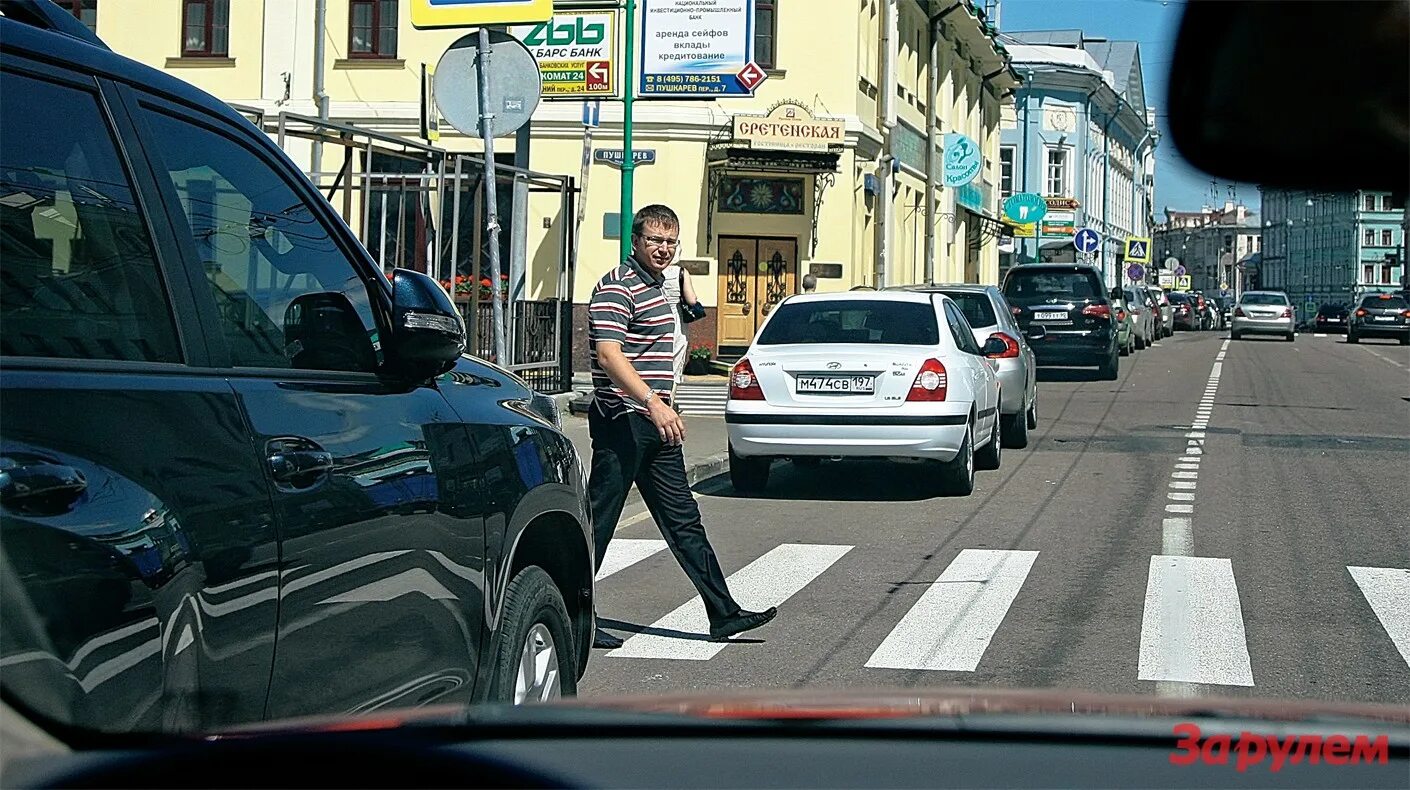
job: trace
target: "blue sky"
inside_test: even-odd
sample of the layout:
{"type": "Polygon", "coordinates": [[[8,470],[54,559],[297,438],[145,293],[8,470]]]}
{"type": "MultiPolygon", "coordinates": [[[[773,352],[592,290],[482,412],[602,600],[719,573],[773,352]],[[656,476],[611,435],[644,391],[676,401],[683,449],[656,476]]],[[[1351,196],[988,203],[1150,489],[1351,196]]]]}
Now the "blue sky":
{"type": "MultiPolygon", "coordinates": [[[[1217,182],[1217,199],[1211,195],[1211,177],[1187,164],[1173,148],[1166,123],[1166,86],[1183,7],[1182,0],[1001,0],[1000,32],[1042,29],[1082,29],[1087,35],[1119,40],[1134,40],[1139,42],[1144,73],[1147,102],[1157,109],[1157,123],[1163,138],[1158,146],[1154,202],[1158,221],[1165,207],[1192,210],[1206,204],[1222,204],[1229,196],[1230,183],[1224,179],[1217,182]]],[[[1236,184],[1237,199],[1257,210],[1260,198],[1254,184],[1236,184]]]]}

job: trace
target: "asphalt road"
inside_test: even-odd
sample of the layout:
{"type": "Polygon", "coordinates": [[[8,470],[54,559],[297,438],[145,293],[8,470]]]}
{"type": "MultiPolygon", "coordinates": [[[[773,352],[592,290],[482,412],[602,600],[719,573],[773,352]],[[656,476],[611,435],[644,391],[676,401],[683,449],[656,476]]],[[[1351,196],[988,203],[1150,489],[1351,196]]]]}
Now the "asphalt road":
{"type": "Polygon", "coordinates": [[[946,685],[1057,688],[1116,693],[1240,696],[1410,703],[1410,466],[1410,350],[1386,341],[1347,346],[1339,337],[1227,341],[1227,332],[1183,333],[1123,360],[1118,381],[1104,382],[1083,370],[1049,369],[1040,380],[1039,423],[1027,450],[1005,450],[1001,470],[980,473],[976,492],[965,498],[938,497],[924,467],[840,461],[809,470],[778,462],[765,495],[738,497],[720,477],[697,486],[706,525],[736,595],[749,608],[778,604],[778,620],[729,644],[705,642],[703,609],[648,516],[630,512],[623,521],[599,584],[600,613],[628,643],[621,651],[595,651],[579,693],[593,695],[741,688],[905,687],[946,685]]]}

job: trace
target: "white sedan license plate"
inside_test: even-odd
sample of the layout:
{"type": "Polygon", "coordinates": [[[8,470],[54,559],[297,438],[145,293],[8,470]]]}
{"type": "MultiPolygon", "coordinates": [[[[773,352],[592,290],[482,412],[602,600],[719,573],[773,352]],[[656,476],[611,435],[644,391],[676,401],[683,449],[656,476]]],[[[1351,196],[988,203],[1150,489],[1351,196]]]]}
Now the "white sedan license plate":
{"type": "Polygon", "coordinates": [[[1396,317],[1392,316],[1376,316],[1375,319],[1377,321],[1394,321],[1396,317]]]}
{"type": "Polygon", "coordinates": [[[1066,311],[1053,311],[1051,312],[1035,312],[1034,319],[1042,321],[1058,321],[1065,320],[1069,317],[1066,311]]]}
{"type": "Polygon", "coordinates": [[[797,381],[797,393],[846,394],[874,394],[875,381],[873,376],[853,376],[813,375],[811,376],[798,376],[797,381]]]}

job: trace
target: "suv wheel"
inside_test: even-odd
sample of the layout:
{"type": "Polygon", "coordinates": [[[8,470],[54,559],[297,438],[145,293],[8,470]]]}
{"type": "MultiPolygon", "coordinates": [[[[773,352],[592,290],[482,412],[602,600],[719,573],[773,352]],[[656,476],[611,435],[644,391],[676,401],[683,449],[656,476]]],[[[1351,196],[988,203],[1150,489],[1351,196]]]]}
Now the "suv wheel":
{"type": "Polygon", "coordinates": [[[973,492],[975,477],[975,462],[973,444],[973,423],[967,427],[960,449],[954,459],[943,464],[940,479],[941,492],[948,496],[967,496],[973,492]]]}
{"type": "Polygon", "coordinates": [[[1102,380],[1116,380],[1118,377],[1119,366],[1118,355],[1115,349],[1111,353],[1104,362],[1100,364],[1098,369],[1099,375],[1102,380]]]}
{"type": "Polygon", "coordinates": [[[977,469],[988,470],[996,470],[1000,468],[1003,443],[1002,426],[1004,421],[1001,415],[996,414],[990,440],[985,446],[976,453],[975,464],[977,469]]]}
{"type": "Polygon", "coordinates": [[[501,627],[495,638],[490,699],[496,702],[518,704],[545,701],[575,695],[577,676],[569,617],[557,586],[546,572],[538,566],[529,566],[518,573],[507,588],[501,627]]]}
{"type": "Polygon", "coordinates": [[[1351,344],[1355,344],[1359,343],[1359,338],[1354,331],[1348,330],[1347,335],[1347,342],[1351,344]]]}
{"type": "Polygon", "coordinates": [[[731,484],[736,491],[742,493],[756,493],[762,491],[767,485],[772,459],[765,457],[743,457],[736,455],[730,446],[728,459],[731,484]]]}

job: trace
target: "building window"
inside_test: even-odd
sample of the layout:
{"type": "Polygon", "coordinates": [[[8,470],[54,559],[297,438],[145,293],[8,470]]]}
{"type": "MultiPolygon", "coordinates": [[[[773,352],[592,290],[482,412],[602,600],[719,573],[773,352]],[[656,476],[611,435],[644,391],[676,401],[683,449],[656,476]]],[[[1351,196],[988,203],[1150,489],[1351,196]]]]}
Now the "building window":
{"type": "Polygon", "coordinates": [[[1364,194],[1364,209],[1368,211],[1374,211],[1376,208],[1376,198],[1374,194],[1364,194]]]}
{"type": "Polygon", "coordinates": [[[1014,169],[1015,147],[1000,147],[1000,197],[1005,198],[1013,194],[1013,183],[1014,169]]]}
{"type": "Polygon", "coordinates": [[[1070,196],[1069,183],[1069,169],[1068,165],[1070,150],[1066,148],[1046,148],[1046,175],[1045,179],[1046,195],[1062,197],[1070,196]]]}
{"type": "Polygon", "coordinates": [[[1363,240],[1364,246],[1375,246],[1375,235],[1373,229],[1367,228],[1364,232],[1363,240]]]}
{"type": "Polygon", "coordinates": [[[354,58],[395,58],[397,54],[398,0],[350,0],[349,17],[349,57],[354,58]]]}
{"type": "Polygon", "coordinates": [[[1389,247],[1393,245],[1393,234],[1392,229],[1381,229],[1381,246],[1389,247]]]}
{"type": "Polygon", "coordinates": [[[96,12],[97,0],[58,0],[59,5],[70,12],[96,34],[97,23],[96,12]]]}
{"type": "Polygon", "coordinates": [[[1392,265],[1388,264],[1383,264],[1381,267],[1381,284],[1392,284],[1392,265]]]}
{"type": "Polygon", "coordinates": [[[1374,265],[1363,265],[1363,275],[1362,282],[1368,284],[1374,282],[1374,273],[1375,269],[1374,265]]]}
{"type": "Polygon", "coordinates": [[[183,0],[183,32],[182,57],[228,57],[229,0],[183,0]]]}
{"type": "Polygon", "coordinates": [[[755,0],[754,60],[762,68],[771,69],[776,67],[775,45],[777,30],[775,0],[755,0]]]}

